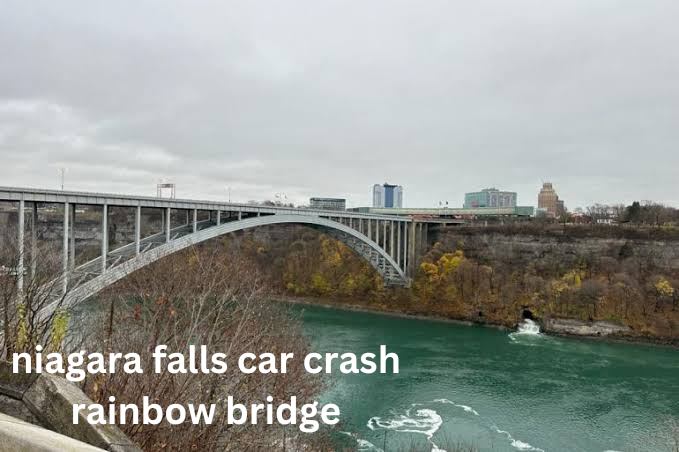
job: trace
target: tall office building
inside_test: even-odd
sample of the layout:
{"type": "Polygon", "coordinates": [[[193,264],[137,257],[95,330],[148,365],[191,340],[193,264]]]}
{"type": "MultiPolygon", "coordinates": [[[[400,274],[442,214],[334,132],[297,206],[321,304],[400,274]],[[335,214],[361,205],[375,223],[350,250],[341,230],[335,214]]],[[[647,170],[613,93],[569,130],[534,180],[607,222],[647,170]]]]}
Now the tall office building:
{"type": "Polygon", "coordinates": [[[465,193],[464,208],[468,209],[484,207],[503,208],[516,207],[517,203],[517,192],[511,192],[501,191],[495,188],[488,188],[477,192],[465,193]]]}
{"type": "Polygon", "coordinates": [[[553,187],[552,183],[548,182],[544,182],[542,187],[538,195],[538,209],[546,212],[548,216],[555,218],[561,216],[565,211],[565,206],[564,201],[559,199],[559,197],[553,187]]]}
{"type": "Polygon", "coordinates": [[[382,184],[375,184],[373,187],[373,207],[378,208],[403,208],[403,188],[399,185],[393,185],[386,183],[382,184]]]}

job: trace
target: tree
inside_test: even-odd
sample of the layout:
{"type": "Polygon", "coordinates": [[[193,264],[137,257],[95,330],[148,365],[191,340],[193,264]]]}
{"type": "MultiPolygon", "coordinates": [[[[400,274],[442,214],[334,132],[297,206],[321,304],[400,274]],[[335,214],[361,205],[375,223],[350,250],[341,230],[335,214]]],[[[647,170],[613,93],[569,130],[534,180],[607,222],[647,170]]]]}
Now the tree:
{"type": "Polygon", "coordinates": [[[212,403],[217,405],[212,424],[193,425],[189,422],[172,426],[165,420],[157,425],[133,425],[130,419],[119,427],[145,450],[272,450],[283,438],[302,449],[308,440],[294,428],[262,422],[247,426],[228,425],[224,405],[228,394],[248,403],[267,403],[266,397],[271,394],[276,405],[296,396],[300,404],[310,402],[323,386],[319,376],[305,372],[301,358],[289,361],[286,374],[240,373],[234,364],[242,353],[294,353],[295,358],[306,356],[309,346],[300,329],[300,325],[281,306],[267,300],[265,285],[253,264],[225,253],[221,244],[209,243],[163,259],[129,276],[99,296],[100,309],[90,310],[80,321],[85,336],[85,349],[95,351],[138,353],[142,360],[143,374],[114,373],[89,375],[83,383],[84,392],[108,410],[109,396],[115,396],[117,404],[141,404],[142,395],[161,406],[212,403]],[[189,345],[205,345],[210,353],[223,352],[229,367],[224,374],[153,372],[154,364],[150,352],[158,345],[168,345],[167,353],[186,353],[189,345]]]}
{"type": "Polygon", "coordinates": [[[674,301],[675,290],[669,281],[663,276],[658,276],[655,281],[654,285],[656,296],[655,311],[659,312],[661,303],[665,300],[674,301]]]}
{"type": "Polygon", "coordinates": [[[35,255],[27,254],[21,255],[16,245],[17,239],[4,241],[0,246],[0,319],[2,331],[0,337],[0,348],[5,359],[10,359],[13,353],[28,353],[34,355],[36,346],[40,345],[46,351],[61,352],[65,339],[74,339],[66,336],[69,316],[69,312],[62,307],[69,292],[70,285],[64,290],[64,277],[71,276],[63,273],[60,252],[48,245],[37,247],[35,255]],[[20,269],[23,260],[23,273],[20,269]]]}
{"type": "Polygon", "coordinates": [[[633,223],[637,223],[641,222],[641,206],[638,201],[634,201],[631,205],[626,208],[626,213],[625,217],[626,221],[632,222],[633,223]]]}
{"type": "Polygon", "coordinates": [[[602,298],[604,291],[604,285],[599,281],[588,279],[583,282],[580,288],[579,293],[581,301],[586,305],[589,311],[589,318],[594,320],[597,316],[597,310],[602,298]]]}

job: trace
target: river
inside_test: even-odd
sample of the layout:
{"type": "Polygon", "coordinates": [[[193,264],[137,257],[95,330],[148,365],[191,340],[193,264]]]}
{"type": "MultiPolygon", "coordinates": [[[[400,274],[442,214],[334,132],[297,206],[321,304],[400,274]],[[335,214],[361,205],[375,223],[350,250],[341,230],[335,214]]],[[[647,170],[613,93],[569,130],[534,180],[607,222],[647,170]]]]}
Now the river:
{"type": "Polygon", "coordinates": [[[358,444],[360,450],[450,450],[460,443],[484,451],[668,451],[671,445],[669,417],[679,418],[679,350],[659,347],[551,337],[540,334],[528,325],[519,334],[496,329],[357,312],[305,306],[301,315],[306,333],[310,337],[314,351],[327,352],[378,353],[381,343],[399,356],[400,370],[399,374],[340,374],[338,361],[321,401],[339,404],[346,439],[358,444]]]}

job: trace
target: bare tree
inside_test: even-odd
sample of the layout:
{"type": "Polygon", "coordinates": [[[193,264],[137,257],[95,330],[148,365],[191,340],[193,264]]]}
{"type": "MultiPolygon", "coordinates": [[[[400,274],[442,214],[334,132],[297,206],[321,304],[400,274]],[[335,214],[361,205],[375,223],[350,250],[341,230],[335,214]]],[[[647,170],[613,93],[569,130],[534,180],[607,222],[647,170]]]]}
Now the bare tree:
{"type": "Polygon", "coordinates": [[[53,247],[48,244],[35,249],[30,253],[21,254],[16,239],[3,241],[0,247],[0,320],[2,324],[2,333],[0,340],[2,355],[5,359],[10,359],[13,353],[34,353],[36,346],[40,345],[45,350],[60,352],[65,340],[69,314],[62,306],[68,293],[68,286],[63,284],[67,275],[63,273],[61,265],[61,254],[53,247]]]}
{"type": "Polygon", "coordinates": [[[223,407],[228,394],[244,403],[267,403],[266,397],[271,394],[275,403],[288,402],[293,394],[301,404],[310,401],[322,389],[319,377],[304,371],[302,358],[308,353],[308,344],[300,331],[300,325],[276,304],[268,302],[261,278],[251,265],[224,251],[224,241],[190,249],[183,253],[162,260],[128,277],[102,295],[94,312],[88,311],[81,325],[90,333],[85,340],[89,349],[139,353],[145,374],[117,373],[87,377],[83,389],[96,401],[108,406],[110,395],[116,396],[116,403],[140,404],[143,396],[160,405],[199,403],[217,403],[215,419],[211,425],[171,425],[165,421],[155,426],[127,424],[120,427],[145,450],[249,450],[270,449],[281,441],[297,443],[304,441],[294,426],[267,425],[262,418],[257,425],[228,425],[223,407]],[[225,374],[170,373],[165,369],[159,374],[152,372],[154,366],[150,352],[160,344],[168,346],[167,353],[178,352],[186,354],[190,345],[205,345],[209,353],[224,352],[229,368],[225,374]],[[285,374],[241,373],[236,367],[237,359],[244,352],[295,353],[285,374]]]}

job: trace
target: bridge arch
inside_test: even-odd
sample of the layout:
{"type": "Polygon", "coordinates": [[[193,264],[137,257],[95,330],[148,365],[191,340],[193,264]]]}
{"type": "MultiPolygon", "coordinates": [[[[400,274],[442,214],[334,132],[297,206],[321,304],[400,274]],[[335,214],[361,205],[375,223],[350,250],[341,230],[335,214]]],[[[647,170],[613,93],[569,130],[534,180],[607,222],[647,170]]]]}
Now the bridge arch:
{"type": "MultiPolygon", "coordinates": [[[[65,297],[62,306],[72,306],[85,300],[130,274],[160,259],[192,246],[220,236],[239,231],[267,225],[286,224],[301,224],[320,229],[349,246],[370,263],[388,284],[397,285],[408,285],[408,277],[393,258],[375,242],[355,229],[332,220],[318,216],[290,214],[275,214],[244,219],[213,226],[178,238],[139,254],[124,262],[108,269],[102,274],[72,289],[65,297]]],[[[46,308],[47,313],[53,311],[56,307],[56,302],[46,308]]]]}

